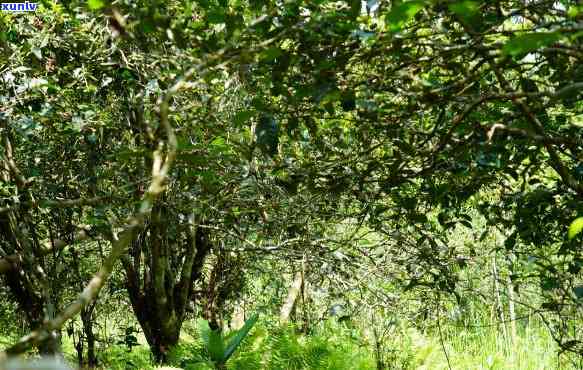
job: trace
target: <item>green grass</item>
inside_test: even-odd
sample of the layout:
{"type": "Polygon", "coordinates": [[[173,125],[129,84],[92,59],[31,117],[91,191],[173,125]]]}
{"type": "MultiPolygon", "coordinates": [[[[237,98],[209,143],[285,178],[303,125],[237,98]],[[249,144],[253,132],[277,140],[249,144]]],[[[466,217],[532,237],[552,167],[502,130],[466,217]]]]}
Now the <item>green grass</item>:
{"type": "MultiPolygon", "coordinates": [[[[317,369],[327,370],[360,369],[376,369],[371,337],[355,328],[330,321],[314,329],[310,335],[299,334],[293,327],[258,325],[245,340],[240,349],[228,363],[228,369],[239,370],[269,369],[274,370],[317,369]]],[[[517,337],[514,341],[497,325],[485,325],[481,327],[463,328],[442,323],[444,344],[452,369],[510,369],[531,370],[546,369],[574,369],[566,357],[558,358],[556,345],[543,327],[534,321],[529,324],[517,324],[517,337]]],[[[401,325],[384,343],[384,355],[387,369],[449,369],[448,363],[437,331],[425,332],[401,325]]],[[[124,346],[114,345],[99,353],[102,369],[163,369],[153,364],[147,346],[142,344],[129,351],[124,346]]],[[[201,370],[213,368],[206,359],[203,347],[195,336],[184,335],[180,345],[171,351],[169,369],[201,370]]],[[[68,353],[67,358],[74,362],[74,352],[65,338],[63,349],[68,353]]],[[[10,343],[9,338],[0,336],[0,343],[10,343]]]]}
{"type": "MultiPolygon", "coordinates": [[[[275,370],[312,369],[377,369],[370,339],[358,330],[335,323],[329,322],[316,329],[309,335],[298,334],[293,327],[282,328],[259,326],[245,342],[240,351],[234,357],[229,364],[229,369],[271,369],[275,370]]],[[[517,335],[514,341],[504,335],[500,327],[495,325],[471,328],[462,328],[450,326],[444,328],[444,345],[448,354],[450,366],[455,369],[568,369],[572,368],[566,358],[558,360],[556,345],[543,327],[536,322],[524,326],[518,325],[517,335]]],[[[448,369],[449,367],[438,332],[424,333],[412,328],[402,327],[384,343],[386,369],[448,369]]],[[[196,345],[192,350],[197,352],[196,345]]]]}
{"type": "Polygon", "coordinates": [[[505,337],[503,330],[495,327],[485,330],[472,331],[461,330],[456,337],[449,340],[459,366],[472,363],[478,368],[485,369],[523,369],[528,370],[557,368],[557,347],[547,332],[538,327],[529,326],[517,330],[517,335],[514,339],[507,333],[505,337]]]}
{"type": "MultiPolygon", "coordinates": [[[[500,331],[494,328],[466,329],[460,329],[447,335],[442,346],[439,336],[424,337],[420,334],[412,335],[413,339],[412,349],[415,354],[415,362],[411,368],[420,369],[448,369],[448,363],[444,351],[445,346],[451,367],[455,369],[515,369],[528,370],[557,368],[556,345],[544,331],[536,329],[528,329],[520,330],[514,342],[504,336],[500,331]]],[[[564,364],[561,368],[569,368],[564,364]]]]}

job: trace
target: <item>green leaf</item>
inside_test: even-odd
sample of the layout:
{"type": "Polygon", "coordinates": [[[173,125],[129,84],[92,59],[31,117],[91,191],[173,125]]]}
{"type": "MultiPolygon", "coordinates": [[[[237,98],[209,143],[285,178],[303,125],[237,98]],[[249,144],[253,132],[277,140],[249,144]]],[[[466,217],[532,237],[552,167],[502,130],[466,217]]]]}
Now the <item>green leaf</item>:
{"type": "Polygon", "coordinates": [[[251,106],[253,106],[256,110],[260,111],[268,109],[267,108],[267,106],[264,100],[258,97],[254,97],[251,102],[251,106]]]}
{"type": "Polygon", "coordinates": [[[236,334],[230,341],[224,353],[224,358],[223,363],[227,361],[232,355],[238,347],[244,338],[245,338],[256,322],[258,318],[258,314],[256,314],[246,321],[244,325],[236,334]]]}
{"type": "Polygon", "coordinates": [[[467,1],[460,1],[449,5],[449,9],[458,17],[467,24],[473,26],[478,26],[481,22],[479,16],[479,2],[474,1],[465,0],[467,1]]]}
{"type": "Polygon", "coordinates": [[[225,354],[225,344],[222,337],[221,333],[219,331],[211,330],[209,337],[209,344],[207,349],[212,360],[216,362],[224,362],[225,354]]]}
{"type": "Polygon", "coordinates": [[[276,47],[272,47],[263,51],[260,56],[261,60],[267,62],[275,60],[277,58],[283,54],[283,52],[280,48],[276,47]]]}
{"type": "Polygon", "coordinates": [[[503,51],[506,55],[515,56],[523,55],[555,42],[561,37],[561,34],[557,32],[538,32],[536,33],[528,33],[517,36],[509,40],[503,47],[503,51]]]}
{"type": "Polygon", "coordinates": [[[425,4],[425,0],[415,0],[406,2],[393,6],[390,12],[385,16],[385,21],[388,26],[390,31],[395,32],[400,31],[407,22],[411,19],[422,9],[425,4]]]}
{"type": "Polygon", "coordinates": [[[267,1],[265,0],[249,0],[249,4],[253,10],[260,10],[263,6],[267,4],[267,1]]]}
{"type": "Polygon", "coordinates": [[[541,284],[541,288],[546,291],[548,291],[559,288],[561,286],[560,285],[557,279],[552,277],[548,277],[544,279],[541,284]]]}
{"type": "Polygon", "coordinates": [[[361,11],[361,7],[362,5],[361,0],[347,0],[347,2],[350,8],[350,13],[353,18],[355,18],[359,16],[361,11]]]}
{"type": "Polygon", "coordinates": [[[209,146],[210,151],[216,154],[227,154],[232,152],[231,148],[225,139],[225,138],[219,136],[212,140],[209,146]]]}
{"type": "Polygon", "coordinates": [[[199,320],[199,333],[208,352],[211,359],[215,362],[224,362],[223,360],[225,353],[224,340],[223,342],[222,334],[218,331],[212,330],[209,325],[208,321],[204,320],[199,320]]]}
{"type": "Polygon", "coordinates": [[[88,0],[87,2],[89,9],[94,10],[98,10],[104,7],[105,5],[104,1],[100,0],[88,0]]]}
{"type": "Polygon", "coordinates": [[[226,17],[226,15],[222,9],[220,10],[215,10],[208,13],[207,19],[210,24],[216,24],[225,23],[226,17]]]}
{"type": "Polygon", "coordinates": [[[569,227],[568,234],[568,239],[571,240],[580,233],[583,229],[583,217],[579,217],[573,221],[569,227]]]}
{"type": "Polygon", "coordinates": [[[276,155],[278,150],[279,136],[279,127],[276,121],[272,115],[268,114],[262,114],[259,120],[256,130],[256,134],[258,147],[266,153],[272,156],[276,155]]]}
{"type": "Polygon", "coordinates": [[[244,110],[237,113],[234,118],[234,123],[238,126],[240,126],[246,123],[254,114],[254,112],[249,110],[244,110]]]}
{"type": "Polygon", "coordinates": [[[470,17],[474,15],[478,12],[479,8],[479,3],[475,1],[471,1],[463,1],[455,3],[449,5],[450,10],[455,13],[459,16],[466,18],[466,17],[470,17]]]}
{"type": "Polygon", "coordinates": [[[31,50],[31,52],[38,60],[42,60],[42,53],[41,49],[37,47],[33,47],[31,50]]]}
{"type": "Polygon", "coordinates": [[[410,216],[411,220],[415,222],[421,223],[425,223],[428,222],[428,219],[426,215],[421,213],[413,212],[410,216]]]}
{"type": "Polygon", "coordinates": [[[580,285],[575,287],[574,286],[573,291],[574,293],[578,300],[583,298],[583,285],[580,285]]]}
{"type": "Polygon", "coordinates": [[[583,6],[581,5],[577,6],[573,5],[574,6],[570,6],[567,12],[568,16],[572,18],[576,18],[580,13],[583,13],[583,6]]]}
{"type": "Polygon", "coordinates": [[[470,229],[474,228],[473,227],[472,223],[465,220],[460,220],[459,223],[464,226],[470,229]]]}
{"type": "Polygon", "coordinates": [[[208,346],[210,342],[210,334],[211,330],[208,321],[204,320],[200,320],[198,323],[198,330],[202,340],[205,347],[209,347],[208,346]]]}
{"type": "Polygon", "coordinates": [[[203,166],[207,164],[208,164],[208,159],[201,155],[197,153],[179,153],[178,155],[178,159],[189,164],[193,166],[203,166]]]}

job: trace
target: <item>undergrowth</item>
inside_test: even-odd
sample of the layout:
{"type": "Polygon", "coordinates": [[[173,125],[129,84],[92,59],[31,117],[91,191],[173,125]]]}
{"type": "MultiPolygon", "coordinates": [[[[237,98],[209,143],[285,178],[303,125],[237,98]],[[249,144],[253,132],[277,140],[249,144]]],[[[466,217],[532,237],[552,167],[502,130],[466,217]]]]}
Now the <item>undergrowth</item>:
{"type": "MultiPolygon", "coordinates": [[[[423,332],[403,326],[383,343],[383,361],[386,369],[493,369],[522,369],[527,370],[550,369],[570,369],[576,367],[568,359],[557,357],[556,346],[543,327],[536,324],[519,325],[514,340],[497,325],[470,328],[444,327],[441,337],[438,332],[423,332]]],[[[327,322],[305,335],[292,326],[282,327],[261,324],[256,326],[227,365],[228,369],[237,370],[269,369],[276,370],[315,369],[330,370],[377,369],[373,343],[367,334],[356,328],[334,322],[327,322]]],[[[170,352],[169,368],[192,370],[213,369],[201,341],[197,337],[183,341],[170,352]]],[[[102,367],[109,369],[155,369],[146,346],[141,345],[130,352],[120,347],[113,347],[101,354],[102,367]]]]}

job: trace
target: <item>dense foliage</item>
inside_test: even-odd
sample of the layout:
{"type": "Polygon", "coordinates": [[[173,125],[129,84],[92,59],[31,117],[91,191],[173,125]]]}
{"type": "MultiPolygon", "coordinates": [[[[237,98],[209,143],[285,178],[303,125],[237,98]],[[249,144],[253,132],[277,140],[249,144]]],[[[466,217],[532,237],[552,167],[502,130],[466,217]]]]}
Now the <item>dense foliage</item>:
{"type": "Polygon", "coordinates": [[[351,363],[360,368],[414,367],[422,353],[390,351],[394,334],[409,339],[421,332],[437,336],[450,368],[447,345],[464,352],[448,326],[496,325],[505,341],[513,342],[532,325],[553,338],[561,365],[580,363],[583,352],[583,248],[583,136],[583,6],[580,1],[467,0],[315,1],[286,0],[92,1],[42,1],[35,13],[0,12],[0,296],[0,316],[10,340],[0,358],[37,350],[40,354],[75,353],[79,365],[93,367],[109,361],[96,353],[134,348],[147,343],[154,362],[190,367],[202,353],[208,366],[247,368],[341,368],[351,363]],[[179,357],[191,320],[205,318],[206,330],[192,332],[198,344],[179,357]],[[350,361],[327,343],[336,335],[339,347],[353,348],[350,361]],[[261,314],[256,332],[243,322],[257,312],[261,314]],[[228,361],[241,342],[244,353],[228,361]],[[289,321],[304,339],[287,327],[289,321]]]}

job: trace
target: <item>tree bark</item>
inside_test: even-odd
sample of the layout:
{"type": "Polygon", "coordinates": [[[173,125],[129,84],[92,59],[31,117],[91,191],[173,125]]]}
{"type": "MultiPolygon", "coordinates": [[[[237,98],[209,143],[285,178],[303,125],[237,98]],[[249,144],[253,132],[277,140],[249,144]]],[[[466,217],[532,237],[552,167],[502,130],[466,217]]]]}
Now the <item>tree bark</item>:
{"type": "Polygon", "coordinates": [[[507,260],[509,269],[509,273],[506,279],[508,294],[509,321],[510,319],[511,336],[512,342],[515,343],[517,335],[516,321],[515,302],[514,285],[511,278],[510,274],[513,270],[512,263],[509,256],[507,256],[507,260]]]}
{"type": "Polygon", "coordinates": [[[300,293],[303,282],[303,275],[301,271],[300,271],[295,274],[294,279],[288,291],[288,294],[285,301],[281,308],[280,313],[280,323],[285,324],[289,322],[290,316],[292,312],[298,297],[300,293]]]}
{"type": "Polygon", "coordinates": [[[96,301],[92,304],[83,309],[81,313],[81,318],[83,326],[83,332],[87,345],[87,353],[86,360],[88,368],[95,368],[98,364],[97,358],[95,352],[95,348],[96,340],[95,335],[93,331],[93,313],[95,306],[96,301]]]}
{"type": "MultiPolygon", "coordinates": [[[[4,181],[14,183],[18,189],[19,201],[23,203],[20,207],[16,208],[7,207],[0,215],[0,245],[3,251],[9,251],[10,255],[0,256],[0,271],[4,276],[6,282],[21,309],[25,314],[30,330],[35,330],[43,324],[45,318],[50,319],[54,313],[47,303],[51,303],[50,284],[42,262],[43,250],[37,234],[38,225],[31,219],[29,203],[34,202],[34,198],[29,188],[27,181],[19,169],[15,161],[9,130],[4,126],[5,131],[3,137],[3,146],[4,150],[2,176],[4,181]]],[[[54,355],[60,351],[59,332],[53,331],[47,341],[37,345],[39,352],[46,355],[54,355]]],[[[3,127],[7,122],[1,122],[3,127]]]]}
{"type": "Polygon", "coordinates": [[[492,260],[492,265],[493,279],[496,298],[497,304],[497,312],[501,321],[503,334],[505,340],[508,338],[506,326],[506,321],[504,313],[504,306],[501,297],[501,291],[499,285],[499,280],[498,282],[499,276],[497,266],[496,258],[496,254],[494,254],[492,260]]]}
{"type": "MultiPolygon", "coordinates": [[[[211,247],[204,229],[194,225],[194,219],[191,218],[184,244],[170,244],[168,225],[172,222],[179,222],[173,218],[171,222],[168,213],[158,203],[152,212],[153,216],[147,228],[134,240],[129,256],[122,259],[126,275],[126,286],[135,315],[141,327],[155,359],[159,363],[167,362],[167,351],[178,343],[181,328],[185,317],[186,309],[193,294],[193,285],[201,277],[201,271],[205,258],[211,247]],[[175,267],[181,263],[180,269],[175,267]],[[182,249],[183,253],[176,253],[182,249]]],[[[179,236],[172,236],[175,240],[179,240],[179,236]]]]}
{"type": "MultiPolygon", "coordinates": [[[[45,312],[45,297],[40,292],[42,288],[36,276],[31,276],[30,271],[34,266],[25,269],[24,266],[30,264],[22,257],[18,257],[14,254],[12,263],[7,262],[10,273],[3,274],[4,280],[20,309],[24,313],[29,331],[35,330],[43,324],[45,312]]],[[[9,219],[16,215],[10,214],[0,215],[0,237],[13,246],[21,245],[21,242],[14,231],[15,218],[9,219]]],[[[55,355],[55,348],[54,344],[43,343],[37,347],[40,353],[44,355],[55,355]]],[[[6,257],[3,261],[11,261],[6,257]]]]}

